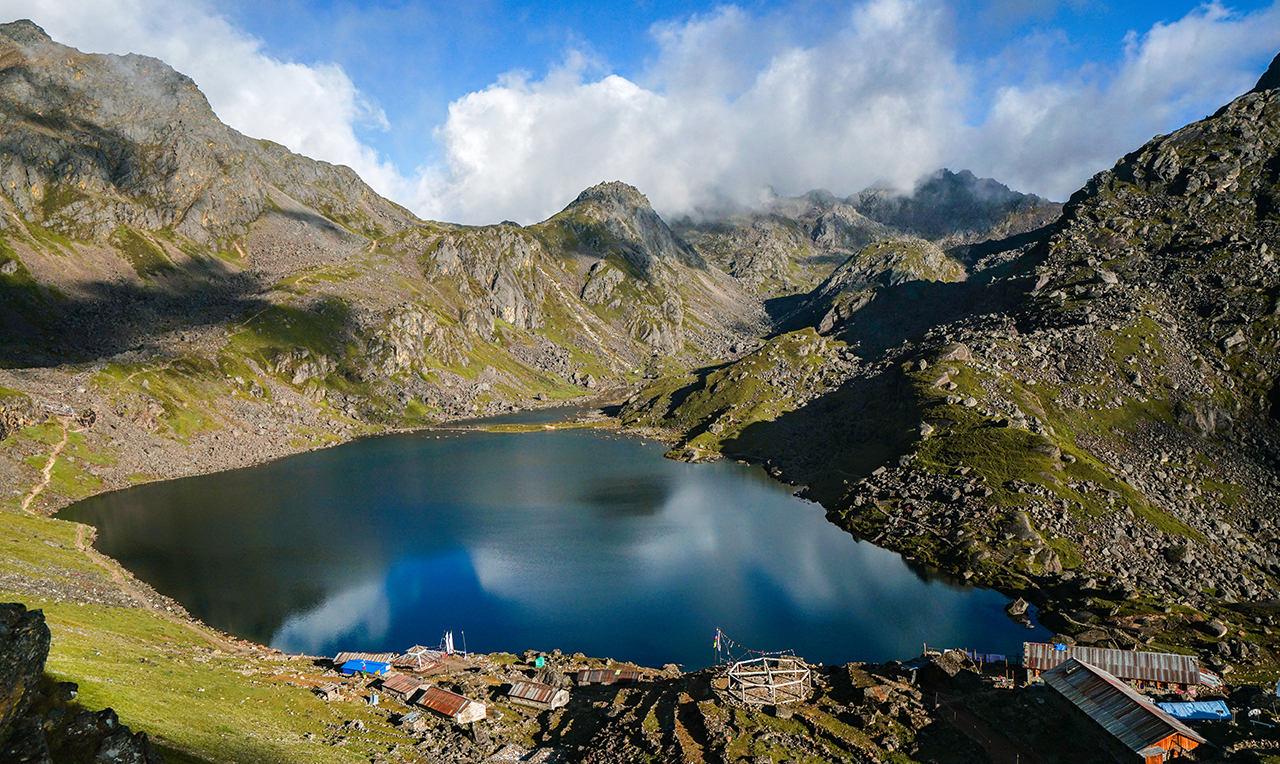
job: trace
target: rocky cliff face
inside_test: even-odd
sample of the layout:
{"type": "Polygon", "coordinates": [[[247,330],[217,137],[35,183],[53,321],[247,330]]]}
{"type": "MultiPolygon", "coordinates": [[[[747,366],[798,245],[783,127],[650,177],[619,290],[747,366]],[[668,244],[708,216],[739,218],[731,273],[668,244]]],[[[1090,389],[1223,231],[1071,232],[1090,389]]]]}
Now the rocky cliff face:
{"type": "Polygon", "coordinates": [[[24,606],[15,604],[0,605],[0,688],[4,688],[0,703],[0,730],[3,730],[24,716],[39,692],[50,644],[50,632],[39,612],[28,612],[24,606]]]}

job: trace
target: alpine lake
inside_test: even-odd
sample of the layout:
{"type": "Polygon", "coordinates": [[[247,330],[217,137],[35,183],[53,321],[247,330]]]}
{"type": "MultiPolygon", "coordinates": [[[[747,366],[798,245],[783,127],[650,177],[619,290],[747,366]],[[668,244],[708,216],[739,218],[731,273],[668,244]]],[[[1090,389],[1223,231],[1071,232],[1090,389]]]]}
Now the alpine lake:
{"type": "MultiPolygon", "coordinates": [[[[563,651],[657,666],[675,662],[690,670],[717,662],[712,640],[718,628],[734,642],[730,652],[791,650],[812,663],[904,660],[930,648],[964,647],[985,653],[1020,654],[1022,642],[1046,640],[1048,631],[1016,624],[1003,613],[1008,598],[909,564],[898,555],[855,539],[826,520],[821,506],[793,497],[791,488],[769,479],[760,468],[729,461],[692,465],[666,459],[664,445],[600,429],[556,429],[510,432],[450,428],[370,438],[246,469],[149,484],[93,497],[63,510],[58,516],[97,527],[97,547],[214,628],[287,651],[329,656],[341,651],[402,652],[414,645],[436,646],[452,630],[456,646],[475,652],[563,651]]],[[[566,417],[564,410],[527,413],[478,423],[536,424],[566,417]]]]}

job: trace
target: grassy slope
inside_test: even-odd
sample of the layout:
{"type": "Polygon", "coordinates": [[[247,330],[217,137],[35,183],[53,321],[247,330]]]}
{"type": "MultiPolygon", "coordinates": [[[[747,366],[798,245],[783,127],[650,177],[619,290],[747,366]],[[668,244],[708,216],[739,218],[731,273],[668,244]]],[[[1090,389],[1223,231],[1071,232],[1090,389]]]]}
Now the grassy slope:
{"type": "Polygon", "coordinates": [[[150,611],[119,604],[119,589],[102,568],[76,549],[77,524],[0,510],[0,598],[44,610],[53,638],[46,672],[55,680],[76,682],[81,689],[77,702],[89,709],[112,707],[125,724],[149,732],[169,761],[342,762],[363,761],[409,739],[388,724],[384,712],[357,701],[328,706],[308,689],[317,674],[307,659],[286,659],[263,649],[223,650],[192,630],[150,611]],[[363,721],[367,730],[335,748],[335,726],[353,719],[363,721]]]}

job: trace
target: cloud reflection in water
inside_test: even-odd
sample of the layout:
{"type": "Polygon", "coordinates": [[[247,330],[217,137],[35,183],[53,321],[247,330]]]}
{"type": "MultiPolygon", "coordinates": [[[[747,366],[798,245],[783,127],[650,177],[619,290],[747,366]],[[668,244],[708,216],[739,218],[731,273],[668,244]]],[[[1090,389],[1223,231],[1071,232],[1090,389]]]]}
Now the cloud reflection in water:
{"type": "Polygon", "coordinates": [[[855,540],[826,521],[821,508],[799,500],[755,469],[728,462],[695,466],[665,460],[662,447],[575,430],[511,435],[403,436],[374,439],[241,471],[148,486],[86,502],[76,510],[100,527],[104,552],[145,563],[145,579],[217,626],[288,649],[323,654],[344,650],[397,651],[414,644],[435,644],[444,630],[466,631],[472,650],[559,649],[657,664],[704,665],[712,660],[708,642],[717,627],[758,650],[791,648],[814,661],[883,660],[916,654],[921,642],[1012,652],[1031,634],[1004,618],[1001,595],[923,580],[896,555],[855,540]],[[253,585],[227,587],[228,560],[236,562],[236,580],[253,585]]]}

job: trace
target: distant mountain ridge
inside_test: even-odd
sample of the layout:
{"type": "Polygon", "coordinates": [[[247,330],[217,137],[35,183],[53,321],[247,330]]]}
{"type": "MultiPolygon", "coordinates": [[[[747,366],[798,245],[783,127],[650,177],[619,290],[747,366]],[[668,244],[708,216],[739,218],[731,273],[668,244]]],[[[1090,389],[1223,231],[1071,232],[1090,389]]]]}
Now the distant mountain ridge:
{"type": "Polygon", "coordinates": [[[291,214],[312,211],[367,234],[379,235],[403,229],[416,221],[410,213],[376,195],[350,169],[300,157],[273,143],[249,139],[221,123],[193,82],[156,59],[136,55],[116,56],[87,55],[56,43],[29,20],[0,25],[0,172],[6,199],[20,215],[41,217],[46,227],[95,242],[105,242],[119,225],[150,231],[169,229],[203,246],[217,247],[220,241],[246,233],[248,226],[274,207],[291,214]]]}
{"type": "Polygon", "coordinates": [[[740,210],[683,218],[672,228],[706,259],[763,294],[774,296],[811,291],[829,276],[835,268],[874,242],[898,239],[921,239],[967,258],[974,245],[1036,231],[1056,221],[1063,205],[1033,195],[1016,192],[992,179],[979,179],[967,170],[956,173],[943,169],[922,180],[909,195],[872,187],[842,200],[825,190],[813,190],[797,198],[778,197],[756,210],[740,210]]]}
{"type": "Polygon", "coordinates": [[[1063,206],[1035,195],[1016,192],[992,178],[979,178],[966,169],[958,173],[943,169],[921,180],[909,196],[872,188],[848,198],[845,202],[868,217],[905,233],[932,241],[946,248],[1029,232],[1055,222],[1063,206]]]}

